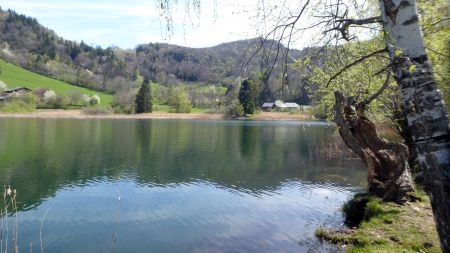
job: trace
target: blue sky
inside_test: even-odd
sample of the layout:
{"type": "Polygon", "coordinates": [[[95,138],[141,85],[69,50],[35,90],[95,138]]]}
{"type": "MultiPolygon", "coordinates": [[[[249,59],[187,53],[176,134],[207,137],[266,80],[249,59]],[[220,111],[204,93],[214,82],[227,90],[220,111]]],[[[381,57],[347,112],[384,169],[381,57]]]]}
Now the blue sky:
{"type": "MultiPolygon", "coordinates": [[[[216,45],[221,43],[263,36],[276,25],[282,23],[288,23],[284,17],[294,17],[308,0],[200,0],[201,5],[200,14],[196,14],[195,10],[186,11],[186,3],[191,3],[195,0],[170,0],[177,3],[172,10],[173,24],[173,32],[168,35],[165,31],[165,20],[160,16],[161,11],[157,4],[158,0],[11,0],[0,0],[0,6],[4,9],[12,9],[22,14],[36,18],[40,23],[56,32],[61,37],[79,42],[83,41],[89,45],[106,47],[114,45],[124,49],[131,49],[140,44],[152,42],[163,42],[191,47],[207,47],[216,45]]],[[[295,34],[294,39],[289,45],[293,48],[300,48],[311,45],[317,45],[321,43],[323,27],[305,30],[300,28],[295,34]]],[[[312,17],[317,11],[322,12],[323,4],[319,1],[312,1],[298,23],[298,28],[309,27],[323,20],[312,17]]],[[[370,38],[370,30],[364,30],[359,33],[364,38],[370,38]]],[[[350,14],[355,12],[350,9],[350,14]]],[[[282,41],[286,44],[287,40],[282,41]]]]}
{"type": "Polygon", "coordinates": [[[178,0],[178,4],[173,11],[174,25],[174,31],[169,37],[164,29],[165,22],[160,16],[155,0],[80,0],[76,1],[66,0],[0,0],[0,6],[4,9],[13,9],[19,13],[34,17],[43,25],[55,31],[58,35],[68,39],[78,41],[84,40],[88,44],[105,47],[113,45],[123,48],[133,48],[139,44],[151,42],[164,42],[193,47],[204,47],[216,45],[225,42],[255,37],[258,35],[253,16],[259,0],[248,0],[244,1],[234,0],[201,0],[201,12],[198,16],[192,11],[186,13],[184,2],[189,0],[178,0]]]}

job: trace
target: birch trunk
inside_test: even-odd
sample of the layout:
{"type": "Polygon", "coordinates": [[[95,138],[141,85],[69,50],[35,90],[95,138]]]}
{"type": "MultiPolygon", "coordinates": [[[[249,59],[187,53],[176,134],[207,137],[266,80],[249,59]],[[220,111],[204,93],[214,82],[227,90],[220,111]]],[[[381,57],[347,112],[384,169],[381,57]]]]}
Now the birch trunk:
{"type": "Polygon", "coordinates": [[[405,108],[404,113],[414,141],[418,157],[418,162],[423,171],[427,190],[430,196],[438,231],[441,241],[441,246],[444,252],[450,252],[450,131],[447,113],[443,102],[442,95],[438,89],[425,50],[416,7],[416,0],[379,0],[387,45],[393,66],[394,76],[399,86],[400,96],[405,108]]]}

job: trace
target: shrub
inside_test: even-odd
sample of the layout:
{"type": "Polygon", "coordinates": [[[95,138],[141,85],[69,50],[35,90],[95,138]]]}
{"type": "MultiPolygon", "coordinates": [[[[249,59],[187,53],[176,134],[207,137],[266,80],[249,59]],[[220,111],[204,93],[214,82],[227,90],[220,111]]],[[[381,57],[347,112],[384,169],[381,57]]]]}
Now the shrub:
{"type": "Polygon", "coordinates": [[[33,92],[33,94],[37,96],[40,100],[43,100],[44,99],[44,95],[48,90],[49,92],[49,89],[44,87],[42,87],[35,89],[33,92]]]}
{"type": "Polygon", "coordinates": [[[35,110],[35,106],[32,104],[30,104],[20,100],[14,100],[6,102],[0,104],[0,111],[5,112],[12,113],[27,112],[31,112],[35,110]]]}
{"type": "Polygon", "coordinates": [[[51,101],[56,99],[56,93],[52,90],[48,90],[44,92],[44,94],[43,98],[44,102],[49,103],[51,101]]]}
{"type": "Polygon", "coordinates": [[[327,113],[327,109],[325,104],[319,104],[312,107],[311,114],[317,119],[323,120],[327,119],[328,115],[327,113]]]}
{"type": "Polygon", "coordinates": [[[114,95],[112,105],[113,108],[115,113],[122,113],[131,114],[135,112],[135,101],[136,95],[134,91],[132,90],[121,90],[114,95]]]}
{"type": "Polygon", "coordinates": [[[100,97],[96,94],[94,94],[94,95],[90,97],[89,103],[92,105],[96,105],[100,103],[100,97]]]}
{"type": "Polygon", "coordinates": [[[83,96],[79,91],[70,91],[67,96],[68,98],[68,103],[73,106],[82,106],[83,96]]]}
{"type": "Polygon", "coordinates": [[[69,99],[67,97],[63,96],[56,95],[53,91],[49,90],[44,95],[43,103],[39,104],[39,108],[50,109],[65,109],[67,108],[69,103],[69,99]]]}
{"type": "Polygon", "coordinates": [[[239,100],[235,99],[236,100],[232,100],[230,105],[227,108],[225,112],[225,115],[228,117],[243,117],[244,115],[244,109],[239,100]]]}

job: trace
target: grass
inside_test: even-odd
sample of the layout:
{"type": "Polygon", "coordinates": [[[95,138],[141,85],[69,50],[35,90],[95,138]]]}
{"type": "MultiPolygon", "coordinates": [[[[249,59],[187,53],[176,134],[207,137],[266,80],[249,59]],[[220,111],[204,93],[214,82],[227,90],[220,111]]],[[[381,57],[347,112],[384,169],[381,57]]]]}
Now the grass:
{"type": "Polygon", "coordinates": [[[77,91],[83,94],[90,95],[90,96],[96,94],[100,97],[100,105],[109,106],[112,100],[112,95],[107,93],[88,89],[69,84],[61,81],[43,76],[24,69],[12,64],[8,63],[4,60],[0,60],[0,67],[1,71],[0,76],[0,80],[6,83],[9,88],[19,87],[23,86],[33,90],[37,88],[44,87],[53,90],[58,94],[67,94],[72,91],[77,91]]]}
{"type": "Polygon", "coordinates": [[[13,101],[11,102],[7,101],[9,102],[0,103],[0,110],[1,112],[14,113],[20,113],[31,112],[35,110],[35,109],[34,105],[29,104],[22,101],[13,101]]]}
{"type": "MultiPolygon", "coordinates": [[[[206,94],[207,93],[211,93],[215,92],[217,94],[221,95],[225,95],[227,88],[219,85],[211,85],[199,83],[197,83],[189,85],[194,88],[195,91],[202,94],[202,93],[206,94]]],[[[188,85],[187,87],[189,87],[188,85]]]]}
{"type": "Polygon", "coordinates": [[[316,236],[321,239],[329,241],[336,244],[346,246],[346,252],[441,252],[438,235],[436,230],[429,199],[423,192],[418,194],[423,201],[417,202],[410,202],[404,205],[399,205],[392,203],[387,203],[375,198],[371,198],[366,206],[365,215],[365,219],[358,228],[348,229],[340,231],[330,231],[323,228],[316,229],[316,236]]]}

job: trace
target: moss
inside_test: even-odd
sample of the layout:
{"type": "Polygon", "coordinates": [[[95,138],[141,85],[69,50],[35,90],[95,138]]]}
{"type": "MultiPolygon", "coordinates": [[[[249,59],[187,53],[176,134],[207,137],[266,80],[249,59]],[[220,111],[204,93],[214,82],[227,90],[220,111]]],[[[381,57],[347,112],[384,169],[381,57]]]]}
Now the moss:
{"type": "MultiPolygon", "coordinates": [[[[394,203],[386,203],[377,198],[369,197],[364,208],[364,217],[358,228],[342,230],[343,231],[330,231],[322,228],[316,229],[316,236],[322,240],[326,240],[339,245],[346,245],[346,252],[441,252],[439,245],[439,239],[436,230],[429,199],[422,191],[417,194],[423,200],[418,202],[409,202],[401,206],[394,203]]],[[[358,198],[362,198],[359,194],[358,198]]]]}

